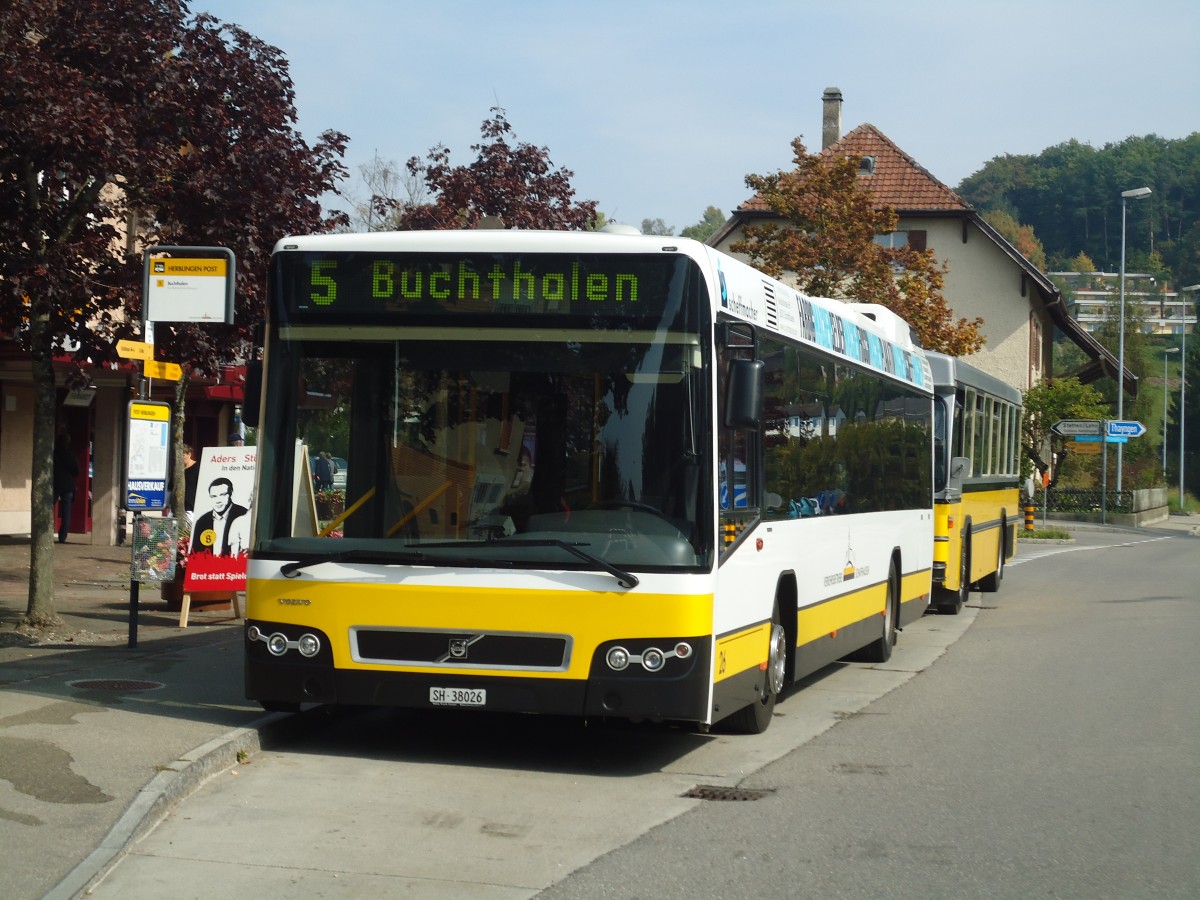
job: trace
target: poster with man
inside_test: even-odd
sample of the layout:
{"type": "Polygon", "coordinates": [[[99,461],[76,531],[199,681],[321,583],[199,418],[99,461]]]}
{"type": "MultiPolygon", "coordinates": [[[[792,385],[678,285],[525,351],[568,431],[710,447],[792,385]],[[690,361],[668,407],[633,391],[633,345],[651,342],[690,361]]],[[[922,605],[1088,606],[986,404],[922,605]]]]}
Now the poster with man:
{"type": "Polygon", "coordinates": [[[247,568],[246,556],[249,548],[251,512],[256,456],[256,447],[206,447],[199,453],[199,474],[190,544],[185,572],[183,590],[192,592],[245,590],[247,568]]]}

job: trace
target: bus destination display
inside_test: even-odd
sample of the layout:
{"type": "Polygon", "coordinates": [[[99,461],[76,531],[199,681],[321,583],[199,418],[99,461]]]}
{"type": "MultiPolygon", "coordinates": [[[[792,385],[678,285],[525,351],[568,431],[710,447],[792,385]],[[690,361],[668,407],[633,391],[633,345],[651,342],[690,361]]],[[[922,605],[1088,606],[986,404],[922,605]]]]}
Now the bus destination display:
{"type": "Polygon", "coordinates": [[[277,256],[289,311],[306,316],[335,317],[369,313],[444,312],[496,314],[575,314],[623,317],[658,316],[667,305],[670,294],[680,295],[689,261],[682,257],[625,255],[503,254],[480,255],[357,253],[312,254],[304,252],[277,256]]]}

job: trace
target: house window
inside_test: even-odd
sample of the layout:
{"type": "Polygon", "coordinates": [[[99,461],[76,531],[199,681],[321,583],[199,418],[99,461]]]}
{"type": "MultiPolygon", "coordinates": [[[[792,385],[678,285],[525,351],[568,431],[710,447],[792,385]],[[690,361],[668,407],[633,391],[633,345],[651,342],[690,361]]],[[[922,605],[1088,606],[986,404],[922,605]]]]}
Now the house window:
{"type": "Polygon", "coordinates": [[[927,232],[923,230],[909,230],[907,231],[898,231],[877,235],[873,238],[875,243],[890,249],[897,249],[907,246],[919,251],[925,251],[927,244],[927,232]]]}

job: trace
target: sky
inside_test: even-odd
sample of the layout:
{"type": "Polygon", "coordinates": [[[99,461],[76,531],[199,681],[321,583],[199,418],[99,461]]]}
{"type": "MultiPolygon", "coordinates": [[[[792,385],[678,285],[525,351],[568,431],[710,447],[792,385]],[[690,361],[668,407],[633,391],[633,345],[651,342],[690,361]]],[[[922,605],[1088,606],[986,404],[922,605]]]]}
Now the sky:
{"type": "Polygon", "coordinates": [[[609,219],[640,226],[644,219],[661,219],[676,232],[699,221],[710,204],[728,215],[751,196],[744,177],[791,168],[791,141],[800,136],[811,153],[820,149],[823,91],[834,86],[843,92],[842,133],[872,123],[939,180],[952,188],[999,155],[1033,154],[1073,139],[1097,147],[1147,133],[1178,140],[1200,128],[1200,3],[1194,0],[858,0],[849,4],[817,0],[423,0],[189,0],[191,11],[234,23],[285,52],[295,87],[299,130],[310,144],[327,128],[349,135],[347,190],[366,195],[359,168],[376,157],[399,165],[443,143],[455,165],[473,162],[482,122],[501,106],[519,141],[547,148],[552,165],[571,170],[576,200],[594,200],[609,219]]]}

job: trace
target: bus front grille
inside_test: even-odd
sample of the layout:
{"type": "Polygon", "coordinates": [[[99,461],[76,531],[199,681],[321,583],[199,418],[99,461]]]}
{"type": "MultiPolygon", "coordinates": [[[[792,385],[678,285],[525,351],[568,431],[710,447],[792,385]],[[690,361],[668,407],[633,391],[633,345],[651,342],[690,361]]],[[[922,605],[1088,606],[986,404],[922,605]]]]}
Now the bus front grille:
{"type": "Polygon", "coordinates": [[[358,662],[393,665],[428,666],[442,666],[448,669],[493,669],[565,671],[569,665],[570,641],[566,636],[527,634],[475,632],[427,631],[356,627],[350,631],[352,657],[358,662]]]}

